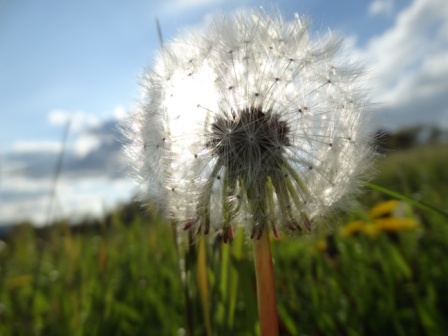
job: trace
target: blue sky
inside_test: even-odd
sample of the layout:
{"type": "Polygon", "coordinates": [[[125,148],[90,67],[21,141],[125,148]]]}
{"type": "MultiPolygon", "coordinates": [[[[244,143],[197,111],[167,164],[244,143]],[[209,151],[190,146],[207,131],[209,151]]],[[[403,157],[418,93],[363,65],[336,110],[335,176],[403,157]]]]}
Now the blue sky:
{"type": "MultiPolygon", "coordinates": [[[[219,11],[230,12],[240,7],[271,7],[271,2],[226,0],[108,1],[66,0],[0,0],[0,225],[29,217],[43,224],[50,196],[54,168],[61,145],[61,139],[65,123],[71,120],[67,153],[57,190],[53,216],[68,216],[84,214],[99,214],[113,207],[116,202],[128,200],[133,193],[133,187],[119,167],[119,145],[115,138],[115,122],[130,110],[139,94],[138,77],[146,67],[150,67],[159,46],[154,18],[159,18],[165,40],[170,41],[181,29],[200,24],[208,14],[219,11]]],[[[448,11],[445,0],[425,0],[403,1],[388,0],[358,1],[303,0],[275,2],[276,6],[290,19],[295,11],[312,19],[314,31],[336,30],[349,37],[354,52],[369,66],[373,90],[371,95],[381,108],[380,123],[394,128],[420,123],[435,124],[448,129],[448,11]]]]}

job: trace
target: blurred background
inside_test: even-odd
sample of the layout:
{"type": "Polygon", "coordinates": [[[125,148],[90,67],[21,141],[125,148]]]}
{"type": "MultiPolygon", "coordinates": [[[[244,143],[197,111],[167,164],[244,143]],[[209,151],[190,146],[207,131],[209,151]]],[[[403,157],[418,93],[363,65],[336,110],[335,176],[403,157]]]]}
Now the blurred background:
{"type": "MultiPolygon", "coordinates": [[[[152,63],[159,47],[155,18],[159,19],[164,40],[168,41],[184,28],[200,24],[210,14],[218,11],[231,12],[238,8],[263,6],[269,9],[271,4],[265,1],[181,0],[158,1],[140,0],[125,3],[117,1],[0,0],[0,227],[27,220],[38,226],[58,218],[67,218],[71,221],[79,221],[86,217],[100,216],[114,208],[116,204],[129,201],[135,192],[133,184],[126,178],[120,155],[120,135],[116,129],[117,122],[127,114],[139,96],[138,78],[152,63]],[[66,126],[70,121],[64,154],[61,158],[66,126]],[[55,171],[62,158],[59,174],[55,171]]],[[[448,8],[443,0],[418,0],[412,1],[380,0],[356,2],[303,0],[299,1],[279,1],[275,5],[291,20],[295,11],[311,18],[313,32],[324,31],[328,28],[346,35],[358,58],[368,66],[372,90],[371,95],[377,109],[378,130],[387,131],[389,136],[404,131],[397,145],[406,146],[418,142],[447,140],[448,113],[448,8]]]]}
{"type": "MultiPolygon", "coordinates": [[[[198,25],[214,12],[230,12],[242,7],[272,7],[268,1],[238,0],[137,0],[129,1],[99,0],[0,0],[0,335],[257,335],[259,330],[252,250],[242,231],[224,245],[220,236],[195,237],[191,232],[178,235],[166,221],[132,201],[137,189],[127,178],[120,151],[122,139],[116,125],[129,113],[140,95],[138,79],[152,63],[160,45],[155,21],[158,17],[164,40],[169,41],[185,28],[198,25]]],[[[346,35],[352,52],[367,68],[371,96],[375,109],[379,156],[373,182],[399,193],[391,196],[366,188],[358,206],[350,213],[333,217],[330,225],[294,240],[283,233],[279,240],[272,239],[277,299],[281,335],[448,335],[448,168],[448,7],[445,0],[381,0],[365,1],[281,0],[274,4],[291,21],[295,12],[311,18],[313,35],[330,30],[346,35]],[[400,202],[404,195],[431,205],[437,209],[412,201],[400,202]]]]}

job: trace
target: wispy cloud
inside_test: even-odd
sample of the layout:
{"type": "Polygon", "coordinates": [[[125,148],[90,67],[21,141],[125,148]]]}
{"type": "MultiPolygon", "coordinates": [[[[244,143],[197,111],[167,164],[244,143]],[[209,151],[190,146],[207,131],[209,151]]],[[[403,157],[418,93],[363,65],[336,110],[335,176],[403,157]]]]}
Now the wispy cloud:
{"type": "MultiPolygon", "coordinates": [[[[132,195],[133,184],[124,177],[123,170],[123,163],[121,151],[122,140],[116,126],[116,120],[112,119],[89,127],[72,135],[72,140],[67,146],[61,174],[57,184],[55,204],[53,217],[68,217],[78,219],[88,214],[98,216],[111,209],[116,202],[129,199],[132,195]]],[[[62,145],[61,143],[50,141],[32,142],[18,142],[11,151],[2,157],[2,176],[0,192],[0,225],[21,220],[30,219],[39,224],[44,224],[46,220],[46,214],[51,194],[55,168],[62,145]]],[[[51,114],[51,121],[62,124],[66,123],[65,114],[59,112],[51,114]]],[[[89,120],[83,114],[79,114],[80,125],[89,120]]]]}
{"type": "Polygon", "coordinates": [[[48,120],[50,124],[63,126],[70,122],[70,126],[71,132],[79,132],[85,130],[86,128],[98,126],[101,122],[101,119],[97,115],[89,114],[83,111],[69,111],[61,109],[56,109],[48,112],[48,120]]]}
{"type": "Polygon", "coordinates": [[[217,5],[217,4],[225,2],[225,0],[175,0],[173,1],[167,1],[167,8],[169,8],[175,11],[178,11],[184,9],[189,9],[208,6],[217,5]]]}
{"type": "MultiPolygon", "coordinates": [[[[58,218],[64,218],[68,219],[72,222],[76,222],[87,216],[98,217],[103,215],[114,208],[118,202],[126,202],[132,193],[134,187],[130,182],[125,179],[117,179],[112,181],[107,178],[95,178],[71,179],[64,176],[58,183],[52,209],[54,209],[50,215],[50,220],[58,218]]],[[[41,180],[34,180],[19,178],[14,178],[5,183],[2,187],[2,201],[0,204],[0,225],[5,224],[10,224],[25,220],[30,220],[37,225],[43,225],[47,223],[47,211],[50,200],[49,186],[51,185],[51,181],[45,179],[41,180]],[[18,182],[22,187],[17,188],[18,182]]]]}
{"type": "Polygon", "coordinates": [[[73,145],[73,150],[75,155],[81,158],[85,157],[91,152],[99,149],[101,145],[101,140],[99,137],[89,134],[80,134],[82,135],[78,136],[73,145]]]}
{"type": "Polygon", "coordinates": [[[448,66],[446,61],[448,57],[448,7],[445,0],[415,0],[411,5],[398,14],[393,26],[381,35],[370,40],[363,54],[374,67],[378,100],[383,103],[386,117],[392,125],[401,126],[419,123],[436,123],[443,126],[448,127],[448,81],[448,66]]]}
{"type": "Polygon", "coordinates": [[[381,15],[391,15],[393,11],[394,7],[394,1],[392,0],[373,0],[368,8],[368,12],[370,16],[381,15]]]}
{"type": "Polygon", "coordinates": [[[56,153],[61,151],[62,145],[60,142],[49,140],[45,140],[43,141],[18,141],[13,144],[12,149],[13,152],[21,153],[40,152],[49,152],[56,153]]]}
{"type": "Polygon", "coordinates": [[[233,7],[237,7],[246,5],[250,0],[195,0],[172,0],[164,2],[163,8],[164,12],[170,15],[182,13],[189,10],[196,10],[196,11],[205,9],[216,10],[220,7],[228,6],[233,7]]]}

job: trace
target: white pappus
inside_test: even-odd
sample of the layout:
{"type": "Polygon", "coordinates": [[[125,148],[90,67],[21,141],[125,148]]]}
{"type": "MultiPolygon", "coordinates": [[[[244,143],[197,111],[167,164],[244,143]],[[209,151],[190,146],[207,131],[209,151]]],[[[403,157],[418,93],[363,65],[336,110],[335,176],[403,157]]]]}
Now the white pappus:
{"type": "Polygon", "coordinates": [[[279,229],[289,232],[312,229],[316,224],[336,210],[345,209],[352,203],[352,197],[358,190],[359,179],[371,165],[373,155],[364,88],[360,79],[364,72],[344,55],[344,40],[329,33],[314,41],[310,36],[309,25],[296,14],[294,22],[288,22],[278,13],[272,16],[261,10],[248,10],[229,15],[217,15],[200,28],[188,30],[177,39],[165,45],[156,58],[154,67],[144,75],[142,100],[124,124],[122,129],[130,142],[124,148],[142,191],[141,198],[156,204],[182,228],[205,234],[212,230],[221,232],[225,241],[232,236],[234,226],[244,224],[251,238],[259,238],[267,225],[277,237],[279,229]]]}

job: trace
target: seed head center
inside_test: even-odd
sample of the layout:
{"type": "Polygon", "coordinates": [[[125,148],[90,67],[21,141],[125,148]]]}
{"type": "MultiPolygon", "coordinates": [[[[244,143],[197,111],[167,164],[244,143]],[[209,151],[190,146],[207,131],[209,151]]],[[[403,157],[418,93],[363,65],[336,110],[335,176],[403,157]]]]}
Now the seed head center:
{"type": "Polygon", "coordinates": [[[222,159],[224,164],[230,172],[239,176],[243,176],[255,173],[255,168],[258,172],[262,166],[265,172],[277,168],[281,161],[281,156],[285,147],[290,145],[289,137],[289,127],[286,121],[281,120],[280,115],[269,110],[265,112],[260,108],[252,106],[244,109],[237,113],[232,113],[230,117],[217,117],[211,126],[211,137],[209,145],[215,154],[222,159]]]}

